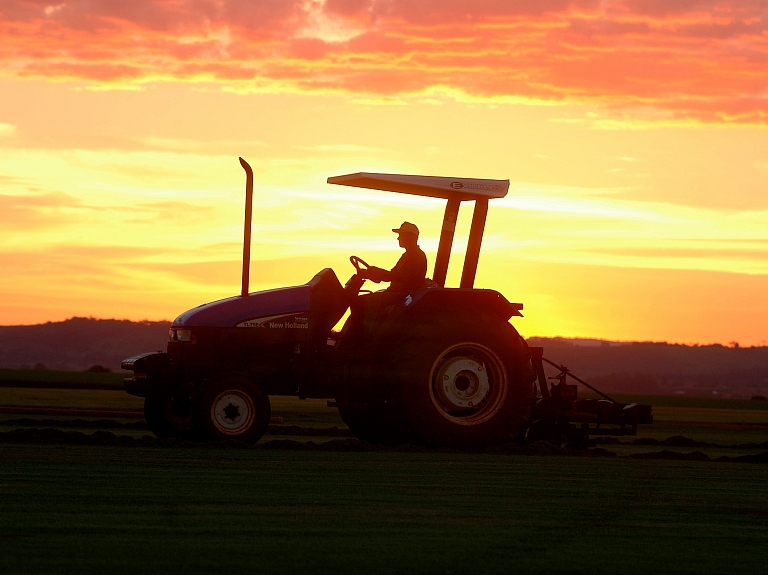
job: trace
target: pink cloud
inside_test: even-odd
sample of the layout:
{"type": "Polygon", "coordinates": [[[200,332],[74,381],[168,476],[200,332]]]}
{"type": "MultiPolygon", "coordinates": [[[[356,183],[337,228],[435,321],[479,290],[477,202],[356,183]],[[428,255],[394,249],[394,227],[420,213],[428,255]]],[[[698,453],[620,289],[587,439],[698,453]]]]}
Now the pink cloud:
{"type": "Polygon", "coordinates": [[[708,122],[765,122],[768,117],[768,20],[761,0],[700,0],[652,1],[484,0],[470,4],[457,0],[343,0],[193,1],[148,0],[141,2],[46,2],[10,0],[0,7],[0,58],[5,74],[102,82],[200,78],[242,84],[271,82],[290,90],[334,89],[357,93],[398,94],[444,86],[478,96],[517,96],[537,99],[593,101],[615,108],[654,107],[673,118],[690,118],[708,122]]]}

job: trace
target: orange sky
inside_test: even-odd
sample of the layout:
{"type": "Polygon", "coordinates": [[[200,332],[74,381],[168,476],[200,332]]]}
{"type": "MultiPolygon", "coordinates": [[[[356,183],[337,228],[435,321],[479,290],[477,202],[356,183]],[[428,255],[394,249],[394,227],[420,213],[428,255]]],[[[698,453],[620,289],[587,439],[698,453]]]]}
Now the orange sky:
{"type": "MultiPolygon", "coordinates": [[[[768,343],[768,16],[764,2],[679,1],[484,1],[267,1],[43,2],[10,0],[0,7],[0,325],[34,323],[80,315],[137,319],[170,319],[189,307],[238,292],[244,179],[236,156],[248,158],[256,174],[252,290],[306,282],[321,267],[332,266],[343,280],[353,271],[346,259],[352,252],[385,267],[394,263],[400,252],[390,230],[406,218],[422,228],[422,245],[433,263],[442,212],[440,201],[327,186],[326,177],[360,170],[511,179],[509,197],[492,203],[476,286],[495,288],[527,307],[516,325],[525,334],[753,345],[768,343]]],[[[464,244],[457,241],[448,284],[457,284],[464,244]]],[[[463,209],[460,235],[466,235],[470,210],[463,209]]]]}

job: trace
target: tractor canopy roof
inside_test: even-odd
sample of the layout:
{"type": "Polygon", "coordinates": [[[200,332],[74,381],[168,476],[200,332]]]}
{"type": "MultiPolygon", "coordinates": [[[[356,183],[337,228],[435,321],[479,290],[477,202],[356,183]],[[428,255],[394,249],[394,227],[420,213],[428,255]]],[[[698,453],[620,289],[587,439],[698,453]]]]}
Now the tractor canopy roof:
{"type": "Polygon", "coordinates": [[[509,180],[501,180],[432,176],[389,174],[361,172],[328,178],[327,183],[342,185],[447,199],[470,200],[500,198],[506,196],[510,184],[509,180]]]}

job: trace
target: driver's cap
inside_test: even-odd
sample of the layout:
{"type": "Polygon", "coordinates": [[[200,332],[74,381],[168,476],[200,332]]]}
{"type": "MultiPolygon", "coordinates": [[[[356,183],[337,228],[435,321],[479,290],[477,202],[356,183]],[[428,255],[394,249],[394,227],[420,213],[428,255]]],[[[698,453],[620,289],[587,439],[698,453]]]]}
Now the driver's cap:
{"type": "Polygon", "coordinates": [[[400,233],[407,233],[415,235],[417,238],[419,235],[419,230],[417,226],[412,223],[406,221],[402,223],[400,227],[396,229],[392,229],[393,232],[400,233]]]}

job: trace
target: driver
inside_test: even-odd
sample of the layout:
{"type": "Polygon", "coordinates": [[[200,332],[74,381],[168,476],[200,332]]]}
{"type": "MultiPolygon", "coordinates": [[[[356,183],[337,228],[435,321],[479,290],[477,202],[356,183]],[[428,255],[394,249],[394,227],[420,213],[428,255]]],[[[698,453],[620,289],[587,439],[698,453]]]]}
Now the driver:
{"type": "Polygon", "coordinates": [[[391,292],[412,293],[423,285],[427,270],[427,257],[418,245],[419,230],[415,224],[406,221],[402,223],[401,227],[391,230],[398,234],[398,240],[400,247],[404,248],[405,252],[391,270],[387,270],[372,266],[362,272],[362,277],[369,279],[375,283],[391,282],[386,291],[391,292]]]}

